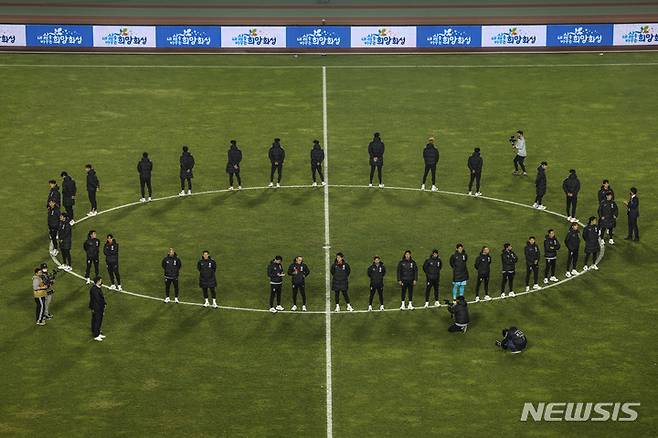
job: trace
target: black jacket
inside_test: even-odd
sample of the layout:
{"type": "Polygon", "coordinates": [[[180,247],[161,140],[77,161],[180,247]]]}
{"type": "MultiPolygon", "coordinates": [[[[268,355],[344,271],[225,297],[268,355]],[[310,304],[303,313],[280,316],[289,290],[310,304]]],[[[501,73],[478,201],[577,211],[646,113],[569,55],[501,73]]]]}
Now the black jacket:
{"type": "Polygon", "coordinates": [[[310,155],[311,166],[317,166],[321,165],[324,160],[325,156],[324,150],[321,148],[319,144],[314,144],[311,150],[310,155]]]}
{"type": "Polygon", "coordinates": [[[48,215],[47,220],[48,226],[50,229],[54,229],[59,228],[59,224],[60,210],[58,206],[53,207],[55,208],[48,207],[48,215]]]}
{"type": "Polygon", "coordinates": [[[531,245],[528,241],[524,249],[525,260],[527,265],[538,265],[540,257],[540,251],[539,247],[536,243],[531,245]]]}
{"type": "Polygon", "coordinates": [[[100,241],[96,238],[88,238],[83,244],[83,248],[85,251],[87,259],[98,259],[99,255],[100,241]]]}
{"type": "Polygon", "coordinates": [[[370,287],[383,287],[384,283],[384,277],[386,273],[386,268],[381,261],[377,266],[374,262],[369,266],[367,270],[367,274],[370,279],[370,287]]]}
{"type": "Polygon", "coordinates": [[[72,206],[76,203],[74,198],[77,192],[77,188],[75,182],[69,175],[64,177],[62,184],[62,188],[63,206],[72,206]]]}
{"type": "Polygon", "coordinates": [[[240,171],[240,163],[242,159],[242,153],[240,149],[235,145],[231,145],[227,153],[227,159],[226,172],[230,174],[239,173],[240,171]]]}
{"type": "Polygon", "coordinates": [[[535,182],[536,190],[536,191],[540,193],[544,193],[546,192],[547,184],[547,180],[545,170],[540,164],[537,169],[537,174],[535,182]]]}
{"type": "Polygon", "coordinates": [[[489,254],[485,255],[480,253],[476,260],[474,265],[477,270],[478,276],[482,278],[489,276],[490,272],[490,267],[492,262],[492,258],[489,254]]]}
{"type": "Polygon", "coordinates": [[[639,199],[637,196],[633,196],[628,203],[627,211],[627,215],[630,217],[635,218],[639,217],[639,199]]]}
{"type": "Polygon", "coordinates": [[[103,313],[106,306],[106,303],[101,287],[99,287],[94,284],[91,288],[89,294],[90,295],[89,308],[95,313],[103,313]]]}
{"type": "Polygon", "coordinates": [[[599,243],[599,228],[596,224],[592,224],[585,227],[583,231],[583,239],[585,243],[585,253],[591,253],[597,252],[600,250],[599,243]]]}
{"type": "Polygon", "coordinates": [[[59,188],[56,184],[55,187],[54,187],[49,190],[48,199],[47,197],[46,207],[48,207],[50,200],[54,201],[56,206],[61,206],[61,198],[59,190],[59,188]]]}
{"type": "Polygon", "coordinates": [[[348,281],[351,270],[349,264],[343,260],[343,263],[339,264],[335,260],[330,268],[330,272],[332,276],[332,290],[336,291],[341,290],[348,290],[348,281]]]}
{"type": "Polygon", "coordinates": [[[409,260],[403,259],[399,261],[397,268],[397,281],[408,282],[418,281],[418,267],[416,262],[412,259],[409,260]]]}
{"type": "Polygon", "coordinates": [[[68,219],[64,221],[60,221],[59,224],[58,237],[60,241],[60,249],[70,250],[72,245],[72,228],[68,219]]]}
{"type": "Polygon", "coordinates": [[[449,263],[453,270],[453,281],[456,282],[464,281],[468,280],[469,276],[467,265],[468,256],[464,250],[461,254],[460,252],[456,251],[450,256],[449,263]]]}
{"type": "Polygon", "coordinates": [[[518,260],[518,256],[511,250],[503,250],[501,255],[502,267],[502,272],[515,272],[515,265],[518,260]]]}
{"type": "Polygon", "coordinates": [[[435,258],[431,256],[425,260],[423,266],[423,270],[425,274],[428,281],[434,281],[438,280],[440,276],[440,272],[442,268],[442,262],[439,256],[435,258]]]}
{"type": "Polygon", "coordinates": [[[449,307],[449,310],[453,317],[455,323],[460,324],[469,324],[469,317],[467,305],[466,301],[460,301],[455,304],[449,307]]]}
{"type": "Polygon", "coordinates": [[[267,274],[270,280],[270,284],[283,284],[283,277],[278,275],[284,273],[284,268],[280,263],[276,263],[273,259],[269,264],[267,268],[267,274]]]}
{"type": "Polygon", "coordinates": [[[383,157],[385,150],[385,146],[383,142],[379,139],[375,139],[369,143],[368,147],[368,151],[370,159],[370,164],[372,165],[376,163],[383,166],[383,157]],[[374,158],[378,158],[375,162],[374,158]]]}
{"type": "Polygon", "coordinates": [[[275,141],[269,149],[268,156],[272,164],[276,163],[283,164],[285,157],[285,151],[279,143],[275,141]]]}
{"type": "Polygon", "coordinates": [[[193,155],[188,151],[182,153],[179,159],[180,167],[180,178],[193,178],[193,169],[195,165],[195,161],[193,155]]]}
{"type": "Polygon", "coordinates": [[[142,157],[142,159],[138,162],[137,169],[141,179],[146,180],[151,178],[152,168],[153,170],[153,164],[151,160],[147,157],[142,157]]]}
{"type": "Polygon", "coordinates": [[[568,177],[563,181],[562,187],[565,194],[572,193],[575,198],[577,196],[580,189],[580,182],[576,174],[577,173],[570,173],[568,177]]]}
{"type": "Polygon", "coordinates": [[[298,264],[293,262],[289,265],[288,270],[288,275],[291,276],[292,284],[295,286],[301,286],[305,285],[305,277],[309,275],[310,271],[308,267],[305,263],[298,264]]]}
{"type": "Polygon", "coordinates": [[[433,166],[437,164],[439,160],[439,150],[432,143],[428,143],[425,147],[423,151],[423,158],[426,166],[433,166]]]}
{"type": "Polygon", "coordinates": [[[173,256],[166,255],[163,259],[161,265],[163,269],[164,273],[164,278],[172,280],[178,279],[180,270],[182,266],[182,262],[175,252],[173,256]]]}
{"type": "Polygon", "coordinates": [[[613,201],[615,199],[614,192],[611,186],[608,186],[608,189],[605,189],[602,185],[598,192],[597,197],[599,204],[605,200],[606,200],[606,195],[608,192],[612,193],[612,197],[613,201]]]}
{"type": "Polygon", "coordinates": [[[580,231],[575,231],[570,228],[565,238],[564,242],[566,246],[569,251],[578,251],[580,244],[580,231]]]}
{"type": "Polygon", "coordinates": [[[527,343],[527,339],[524,333],[519,329],[515,327],[510,327],[505,338],[502,342],[501,345],[503,349],[513,349],[514,351],[518,351],[522,350],[526,347],[527,343]]]}
{"type": "Polygon", "coordinates": [[[106,262],[109,266],[110,264],[114,265],[118,264],[119,260],[119,248],[117,240],[113,240],[111,244],[107,241],[104,243],[104,247],[103,251],[106,258],[106,262]]]}
{"type": "Polygon", "coordinates": [[[216,276],[216,272],[217,266],[215,261],[210,257],[207,259],[200,258],[197,264],[197,268],[199,272],[199,287],[204,288],[213,288],[217,286],[216,276]]]}
{"type": "Polygon", "coordinates": [[[545,259],[555,259],[557,256],[557,252],[561,247],[559,240],[555,237],[551,238],[546,234],[544,242],[544,251],[545,259]]]}
{"type": "Polygon", "coordinates": [[[618,206],[614,200],[609,200],[605,199],[600,205],[598,210],[598,214],[600,218],[599,223],[601,227],[606,228],[613,228],[616,226],[616,222],[618,215],[618,206]]]}
{"type": "Polygon", "coordinates": [[[86,180],[87,191],[92,192],[98,190],[100,187],[100,183],[98,178],[94,169],[90,169],[87,173],[86,180]]]}
{"type": "Polygon", "coordinates": [[[482,170],[483,162],[483,160],[479,152],[473,152],[471,156],[468,159],[468,163],[467,163],[469,170],[470,168],[471,173],[480,174],[482,170]]]}

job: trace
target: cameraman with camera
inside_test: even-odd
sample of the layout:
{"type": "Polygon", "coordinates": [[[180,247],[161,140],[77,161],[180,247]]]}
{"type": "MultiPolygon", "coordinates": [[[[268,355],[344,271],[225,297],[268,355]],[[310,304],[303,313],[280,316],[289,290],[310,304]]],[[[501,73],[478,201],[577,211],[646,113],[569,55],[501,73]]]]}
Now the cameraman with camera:
{"type": "Polygon", "coordinates": [[[520,353],[526,348],[527,342],[525,335],[521,330],[513,326],[508,329],[506,328],[502,330],[503,340],[496,340],[496,346],[500,347],[504,350],[510,350],[512,354],[520,353]]]}
{"type": "Polygon", "coordinates": [[[524,135],[522,130],[517,130],[515,134],[511,136],[509,140],[512,145],[513,149],[516,153],[515,157],[513,161],[515,170],[512,175],[519,175],[519,167],[521,168],[523,176],[527,176],[525,164],[525,159],[527,155],[524,135]]]}
{"type": "Polygon", "coordinates": [[[454,304],[448,300],[444,301],[447,306],[450,313],[454,321],[452,325],[448,329],[449,332],[459,332],[466,333],[469,321],[469,316],[467,307],[467,303],[464,296],[459,296],[454,304]]]}
{"type": "Polygon", "coordinates": [[[56,270],[51,275],[48,271],[47,263],[43,263],[39,266],[41,270],[39,274],[42,283],[45,288],[46,292],[44,303],[44,315],[45,319],[52,319],[53,315],[49,311],[49,305],[51,304],[54,292],[53,286],[55,282],[56,270]]]}

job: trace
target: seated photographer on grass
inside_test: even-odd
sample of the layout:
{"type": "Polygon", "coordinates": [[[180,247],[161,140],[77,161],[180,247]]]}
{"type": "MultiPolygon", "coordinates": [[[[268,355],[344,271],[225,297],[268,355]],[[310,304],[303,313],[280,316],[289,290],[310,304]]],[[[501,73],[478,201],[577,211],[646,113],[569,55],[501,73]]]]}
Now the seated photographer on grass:
{"type": "Polygon", "coordinates": [[[454,321],[452,325],[448,329],[449,332],[461,332],[466,333],[469,321],[469,316],[467,307],[467,303],[464,296],[459,296],[454,303],[450,302],[449,300],[445,300],[445,304],[448,306],[448,310],[451,314],[454,321]]]}
{"type": "Polygon", "coordinates": [[[503,340],[496,340],[496,345],[504,350],[510,350],[514,354],[522,352],[526,348],[527,342],[525,335],[521,330],[513,326],[508,329],[506,328],[502,330],[503,340]]]}

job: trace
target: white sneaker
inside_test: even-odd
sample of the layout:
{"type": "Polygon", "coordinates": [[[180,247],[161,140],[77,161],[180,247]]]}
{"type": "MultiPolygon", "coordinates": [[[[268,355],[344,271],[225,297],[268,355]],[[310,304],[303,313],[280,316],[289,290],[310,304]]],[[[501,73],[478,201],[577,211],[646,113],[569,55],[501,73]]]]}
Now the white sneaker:
{"type": "Polygon", "coordinates": [[[170,302],[170,298],[168,297],[167,296],[164,300],[164,303],[168,303],[170,302]]]}
{"type": "Polygon", "coordinates": [[[532,207],[536,209],[538,208],[538,204],[536,203],[537,202],[533,203],[532,207]]]}
{"type": "Polygon", "coordinates": [[[233,186],[229,186],[228,189],[229,191],[233,191],[234,190],[233,186]]]}
{"type": "Polygon", "coordinates": [[[321,183],[322,186],[325,186],[326,184],[325,180],[324,182],[323,180],[321,183]]]}
{"type": "Polygon", "coordinates": [[[278,311],[273,307],[272,307],[268,310],[272,313],[276,313],[278,311]]]}
{"type": "Polygon", "coordinates": [[[385,307],[384,309],[384,305],[380,305],[379,309],[380,311],[384,311],[385,307]]]}
{"type": "Polygon", "coordinates": [[[93,215],[93,211],[92,213],[91,211],[87,213],[86,216],[92,216],[93,215]]]}
{"type": "Polygon", "coordinates": [[[187,194],[188,195],[192,195],[192,191],[188,189],[187,194]]]}
{"type": "Polygon", "coordinates": [[[384,184],[382,183],[381,185],[380,183],[378,187],[380,188],[384,188],[384,184]]]}
{"type": "Polygon", "coordinates": [[[479,302],[480,301],[480,297],[478,296],[475,297],[475,302],[479,302]]]}
{"type": "Polygon", "coordinates": [[[352,306],[350,305],[352,304],[347,304],[347,310],[351,312],[354,310],[352,306]]]}
{"type": "Polygon", "coordinates": [[[98,336],[94,338],[92,338],[96,341],[102,342],[103,340],[104,339],[100,337],[100,335],[98,336]]]}
{"type": "Polygon", "coordinates": [[[86,284],[91,284],[91,282],[90,278],[86,278],[86,284]]]}
{"type": "Polygon", "coordinates": [[[369,182],[368,187],[373,187],[373,185],[374,184],[370,183],[369,182]]]}
{"type": "Polygon", "coordinates": [[[426,308],[429,308],[429,302],[425,302],[424,306],[422,307],[426,308]]]}
{"type": "Polygon", "coordinates": [[[312,187],[317,187],[317,182],[313,182],[312,185],[312,187]]]}
{"type": "Polygon", "coordinates": [[[540,210],[545,210],[548,208],[544,205],[539,205],[537,208],[540,210]]]}
{"type": "Polygon", "coordinates": [[[148,202],[151,202],[152,201],[152,197],[149,196],[147,199],[148,202]]]}
{"type": "Polygon", "coordinates": [[[438,300],[434,302],[434,306],[437,307],[441,306],[440,305],[440,303],[438,300]]]}
{"type": "Polygon", "coordinates": [[[572,275],[577,275],[580,273],[575,269],[574,268],[571,272],[572,275]]]}
{"type": "Polygon", "coordinates": [[[584,271],[588,271],[589,267],[586,265],[584,265],[582,269],[584,271]]]}
{"type": "Polygon", "coordinates": [[[302,311],[305,311],[303,312],[307,311],[307,309],[306,305],[303,305],[302,307],[302,311]]]}
{"type": "Polygon", "coordinates": [[[109,286],[109,289],[112,290],[116,290],[116,286],[113,284],[109,286]]]}
{"type": "Polygon", "coordinates": [[[529,286],[526,286],[525,291],[528,292],[529,292],[530,288],[529,286]]]}
{"type": "Polygon", "coordinates": [[[485,301],[487,301],[491,300],[491,297],[489,295],[485,295],[484,298],[485,301]]]}
{"type": "Polygon", "coordinates": [[[340,306],[337,304],[335,308],[335,312],[340,312],[340,306]]]}
{"type": "Polygon", "coordinates": [[[578,222],[578,219],[575,217],[573,217],[572,220],[573,223],[578,222]]]}
{"type": "Polygon", "coordinates": [[[105,335],[101,334],[99,334],[99,336],[101,339],[105,339],[107,337],[105,335]]]}
{"type": "Polygon", "coordinates": [[[425,189],[425,184],[422,184],[420,190],[424,191],[425,189]]]}
{"type": "Polygon", "coordinates": [[[557,282],[559,281],[557,277],[553,276],[552,275],[549,279],[550,281],[557,282]]]}
{"type": "Polygon", "coordinates": [[[478,197],[482,196],[482,193],[481,192],[477,192],[476,191],[475,196],[478,197]]]}
{"type": "Polygon", "coordinates": [[[117,286],[117,290],[119,291],[123,291],[122,286],[120,284],[117,286]]]}
{"type": "Polygon", "coordinates": [[[277,182],[276,185],[277,189],[278,188],[280,187],[280,183],[277,182]]]}
{"type": "Polygon", "coordinates": [[[569,278],[572,276],[571,272],[569,271],[568,270],[565,274],[566,277],[569,278]]]}
{"type": "Polygon", "coordinates": [[[205,307],[209,307],[210,303],[209,303],[208,299],[206,299],[203,306],[205,307]]]}
{"type": "Polygon", "coordinates": [[[75,225],[75,220],[72,219],[69,223],[71,226],[75,225]]]}
{"type": "Polygon", "coordinates": [[[52,255],[54,256],[57,256],[59,252],[57,249],[55,249],[52,251],[52,255]]]}
{"type": "Polygon", "coordinates": [[[500,295],[501,298],[505,298],[505,294],[503,291],[500,295]]]}
{"type": "Polygon", "coordinates": [[[369,312],[373,310],[372,307],[372,305],[369,305],[367,310],[369,311],[369,312]]]}
{"type": "Polygon", "coordinates": [[[597,265],[596,264],[592,264],[590,268],[594,270],[598,270],[599,269],[597,265]]]}
{"type": "Polygon", "coordinates": [[[543,280],[544,284],[548,284],[549,283],[549,279],[548,278],[544,278],[543,280]]]}
{"type": "Polygon", "coordinates": [[[510,291],[508,295],[510,296],[508,297],[515,297],[515,293],[512,291],[510,291]]]}
{"type": "Polygon", "coordinates": [[[431,190],[431,191],[435,192],[439,190],[438,189],[435,185],[432,185],[431,190]]]}
{"type": "Polygon", "coordinates": [[[598,240],[599,244],[601,247],[605,246],[605,242],[604,239],[600,238],[598,240]]]}
{"type": "Polygon", "coordinates": [[[183,189],[179,194],[178,196],[185,196],[185,192],[183,189]]]}
{"type": "Polygon", "coordinates": [[[274,185],[273,181],[272,183],[271,181],[268,185],[268,187],[273,187],[274,185]]]}
{"type": "Polygon", "coordinates": [[[534,284],[533,286],[533,290],[537,290],[541,288],[540,287],[538,284],[534,284]]]}
{"type": "Polygon", "coordinates": [[[610,245],[614,245],[614,241],[611,237],[608,242],[610,245]]]}
{"type": "Polygon", "coordinates": [[[295,305],[293,305],[290,310],[292,311],[296,311],[297,310],[297,306],[295,305]]]}
{"type": "Polygon", "coordinates": [[[141,199],[140,197],[140,202],[144,203],[145,201],[146,203],[146,199],[142,197],[141,199]]]}
{"type": "Polygon", "coordinates": [[[176,296],[174,299],[174,303],[178,304],[179,303],[180,303],[178,298],[176,296]]]}
{"type": "Polygon", "coordinates": [[[242,188],[243,187],[239,185],[238,188],[238,190],[241,190],[242,188]]]}
{"type": "Polygon", "coordinates": [[[281,305],[277,305],[276,308],[277,311],[283,311],[284,309],[281,305]]]}
{"type": "Polygon", "coordinates": [[[410,310],[414,310],[414,307],[411,301],[408,304],[407,309],[410,310]]]}
{"type": "Polygon", "coordinates": [[[214,308],[218,308],[219,307],[216,301],[216,299],[213,299],[212,307],[214,308]]]}
{"type": "Polygon", "coordinates": [[[574,219],[570,216],[568,216],[567,219],[568,222],[572,222],[573,220],[574,219]]]}
{"type": "Polygon", "coordinates": [[[405,304],[403,301],[400,307],[400,310],[405,310],[406,308],[405,309],[405,304]]]}
{"type": "Polygon", "coordinates": [[[472,193],[474,192],[470,191],[469,190],[468,195],[472,195],[471,196],[474,194],[472,193]]]}

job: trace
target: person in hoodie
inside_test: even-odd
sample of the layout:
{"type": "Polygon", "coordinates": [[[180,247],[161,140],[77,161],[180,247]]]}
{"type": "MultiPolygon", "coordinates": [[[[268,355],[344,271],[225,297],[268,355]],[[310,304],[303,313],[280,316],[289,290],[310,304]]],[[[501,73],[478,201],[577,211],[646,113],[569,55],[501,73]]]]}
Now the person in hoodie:
{"type": "Polygon", "coordinates": [[[48,185],[49,183],[49,191],[47,200],[46,207],[48,207],[51,200],[55,202],[55,203],[59,208],[61,205],[61,197],[60,193],[59,188],[57,185],[57,183],[54,179],[50,179],[48,185]]]}
{"type": "Polygon", "coordinates": [[[544,210],[547,208],[542,203],[543,196],[546,194],[547,189],[547,185],[546,170],[548,166],[547,162],[543,160],[537,169],[537,174],[535,182],[536,190],[536,197],[534,202],[533,207],[540,210],[544,210]]]}
{"type": "Polygon", "coordinates": [[[140,183],[140,189],[141,195],[140,202],[146,202],[152,200],[152,190],[151,177],[153,166],[153,164],[149,157],[147,152],[143,152],[141,160],[137,163],[137,171],[139,175],[140,183]],[[148,189],[148,199],[145,195],[145,190],[146,186],[148,189]]]}
{"type": "Polygon", "coordinates": [[[530,274],[533,273],[533,284],[532,288],[535,290],[541,289],[538,283],[539,270],[540,250],[537,244],[534,236],[530,236],[527,241],[524,250],[526,264],[525,289],[527,293],[530,289],[530,274]]]}
{"type": "Polygon", "coordinates": [[[432,191],[437,191],[436,182],[436,167],[438,163],[439,159],[439,150],[435,146],[435,139],[432,137],[430,137],[423,151],[423,157],[425,166],[424,173],[421,186],[421,190],[425,190],[425,185],[428,174],[431,172],[432,187],[431,188],[432,191]]]}
{"type": "Polygon", "coordinates": [[[96,230],[90,230],[88,234],[87,238],[83,244],[83,248],[86,254],[86,270],[85,272],[86,284],[91,284],[90,271],[92,264],[94,265],[95,278],[99,275],[99,262],[100,242],[96,234],[96,230]]]}
{"type": "Polygon", "coordinates": [[[181,191],[178,196],[183,196],[186,194],[185,189],[185,183],[187,183],[187,195],[192,195],[192,187],[193,169],[195,165],[195,160],[193,156],[189,151],[189,147],[186,145],[182,145],[182,153],[179,159],[180,170],[179,172],[181,191]]]}
{"type": "Polygon", "coordinates": [[[61,213],[59,207],[54,200],[50,200],[48,204],[47,215],[47,222],[52,249],[50,250],[50,254],[54,256],[58,255],[58,242],[57,238],[59,227],[59,222],[61,213]]]}
{"type": "Polygon", "coordinates": [[[172,283],[174,287],[174,302],[179,304],[179,274],[182,267],[182,262],[173,248],[169,248],[167,255],[163,259],[161,263],[164,272],[165,292],[165,296],[164,303],[170,303],[170,292],[172,283]]]}
{"type": "Polygon", "coordinates": [[[406,308],[413,311],[413,291],[418,279],[418,268],[417,263],[413,260],[411,250],[405,250],[403,257],[399,262],[397,268],[397,281],[401,288],[401,310],[405,310],[405,300],[408,296],[408,305],[406,308]]]}
{"type": "Polygon", "coordinates": [[[74,211],[73,207],[75,204],[75,200],[77,192],[76,182],[70,177],[66,171],[62,171],[60,175],[63,178],[62,183],[62,202],[67,214],[71,221],[75,220],[74,219],[74,211]]]}
{"type": "Polygon", "coordinates": [[[385,150],[385,146],[381,139],[379,132],[375,132],[373,138],[373,140],[369,143],[368,148],[370,168],[370,172],[369,187],[372,187],[375,169],[377,170],[379,185],[380,189],[384,187],[382,179],[383,158],[385,150]]]}
{"type": "Polygon", "coordinates": [[[210,307],[209,298],[209,291],[213,301],[212,306],[214,308],[218,308],[218,305],[216,301],[216,290],[217,284],[216,275],[217,263],[211,258],[208,250],[203,250],[202,257],[197,263],[197,269],[199,273],[199,286],[202,290],[204,299],[204,307],[210,307]]]}
{"type": "Polygon", "coordinates": [[[600,232],[597,223],[597,218],[594,216],[590,216],[587,226],[583,229],[583,239],[585,243],[585,256],[583,270],[586,271],[590,269],[598,270],[597,262],[598,254],[600,250],[599,236],[600,232]],[[592,256],[592,264],[588,267],[589,256],[592,256]]]}
{"type": "Polygon", "coordinates": [[[557,252],[561,247],[560,241],[556,237],[554,229],[549,229],[545,237],[544,244],[545,269],[544,274],[544,284],[548,284],[549,280],[555,282],[559,281],[555,275],[556,271],[557,252]]]}
{"type": "Polygon", "coordinates": [[[433,288],[434,291],[434,305],[438,307],[440,305],[439,298],[439,294],[440,272],[442,268],[442,261],[439,255],[439,251],[435,248],[429,257],[423,262],[423,271],[426,276],[425,301],[425,308],[429,308],[430,292],[433,288]]]}
{"type": "Polygon", "coordinates": [[[324,177],[322,168],[322,164],[324,160],[325,156],[324,150],[321,147],[319,140],[313,140],[313,145],[310,154],[310,161],[312,177],[313,182],[311,186],[315,187],[317,186],[316,173],[321,181],[321,185],[325,185],[324,177]]]}
{"type": "Polygon", "coordinates": [[[229,176],[229,190],[234,190],[234,177],[237,179],[238,189],[242,188],[240,172],[240,163],[242,159],[242,151],[238,148],[236,140],[231,140],[229,149],[227,153],[227,159],[226,172],[229,176]]]}
{"type": "Polygon", "coordinates": [[[455,252],[450,256],[449,263],[453,271],[453,282],[452,280],[453,287],[452,291],[453,299],[453,303],[457,298],[458,291],[460,296],[464,296],[465,287],[467,283],[469,276],[467,265],[468,256],[465,251],[463,244],[457,243],[455,252]]]}
{"type": "Polygon", "coordinates": [[[566,210],[568,218],[568,221],[574,222],[577,221],[576,215],[577,201],[578,193],[580,189],[580,182],[577,176],[575,169],[570,169],[568,177],[563,181],[562,188],[565,193],[566,197],[566,210]]]}
{"type": "Polygon", "coordinates": [[[268,264],[267,273],[269,279],[270,289],[269,308],[270,312],[275,313],[284,309],[281,305],[281,300],[283,277],[286,275],[282,266],[282,257],[278,255],[268,264]],[[276,297],[276,308],[274,305],[274,300],[276,297]]]}
{"type": "Polygon", "coordinates": [[[492,260],[489,247],[484,246],[481,251],[475,262],[475,267],[477,271],[476,296],[475,299],[476,302],[480,301],[479,293],[481,284],[484,284],[484,292],[485,294],[484,299],[488,301],[492,298],[489,295],[489,290],[490,268],[492,260]]]}
{"type": "Polygon", "coordinates": [[[605,179],[604,179],[600,188],[597,195],[598,203],[599,204],[600,204],[606,199],[606,195],[608,192],[612,193],[612,199],[615,200],[614,191],[610,185],[609,180],[605,179]]]}
{"type": "Polygon", "coordinates": [[[104,246],[103,251],[106,258],[106,265],[111,284],[109,288],[112,290],[122,291],[119,269],[119,248],[118,243],[114,238],[112,234],[108,234],[104,246]]]}
{"type": "Polygon", "coordinates": [[[62,265],[59,267],[67,271],[71,270],[71,259],[72,237],[72,229],[68,215],[64,212],[61,212],[59,219],[59,228],[58,230],[59,246],[62,256],[62,265]]]}
{"type": "Polygon", "coordinates": [[[93,216],[97,214],[97,202],[96,195],[99,190],[100,192],[100,183],[98,178],[96,172],[91,164],[86,164],[85,168],[87,176],[86,177],[86,186],[89,200],[91,208],[89,213],[87,213],[87,216],[93,216]]]}
{"type": "Polygon", "coordinates": [[[288,269],[288,274],[291,278],[292,284],[292,298],[293,306],[291,307],[291,311],[296,311],[297,307],[296,303],[298,293],[302,296],[302,311],[307,311],[307,299],[305,291],[305,278],[310,274],[310,270],[307,265],[303,261],[303,257],[297,256],[289,266],[288,269]]]}
{"type": "Polygon", "coordinates": [[[341,292],[346,303],[348,311],[353,311],[353,308],[350,303],[349,292],[349,276],[351,272],[351,268],[345,259],[343,253],[339,252],[336,256],[335,260],[330,267],[330,271],[332,278],[332,290],[334,290],[336,306],[335,311],[340,312],[339,300],[341,292]]]}
{"type": "Polygon", "coordinates": [[[468,191],[469,195],[473,195],[473,184],[475,181],[475,196],[481,196],[480,188],[480,184],[483,164],[483,160],[481,156],[480,148],[475,148],[473,153],[468,159],[467,165],[469,170],[470,176],[468,191]]]}
{"type": "Polygon", "coordinates": [[[370,290],[368,311],[372,311],[372,306],[375,293],[378,294],[380,304],[379,308],[380,312],[384,310],[384,300],[383,296],[384,278],[386,274],[386,268],[378,255],[373,257],[373,263],[367,268],[367,274],[370,280],[370,290]]]}
{"type": "Polygon", "coordinates": [[[618,207],[613,198],[613,192],[608,192],[605,199],[601,202],[598,209],[600,233],[600,238],[604,240],[606,229],[608,233],[609,238],[608,243],[612,245],[614,244],[613,235],[618,215],[618,207]]]}
{"type": "Polygon", "coordinates": [[[268,154],[271,164],[271,170],[269,187],[274,187],[274,177],[275,171],[277,174],[277,180],[276,187],[280,187],[280,185],[282,178],[282,171],[285,158],[285,151],[281,146],[279,138],[275,138],[273,143],[269,150],[268,154]]]}
{"type": "Polygon", "coordinates": [[[570,277],[573,275],[577,275],[578,271],[576,269],[579,251],[580,241],[580,233],[578,229],[579,226],[577,222],[571,223],[571,225],[566,237],[564,241],[566,247],[568,251],[567,262],[567,268],[565,276],[570,277]]]}
{"type": "Polygon", "coordinates": [[[502,267],[501,298],[505,298],[505,292],[506,284],[509,283],[509,296],[514,298],[513,284],[515,273],[515,266],[518,260],[517,256],[514,252],[511,243],[505,243],[501,255],[502,267]]]}

